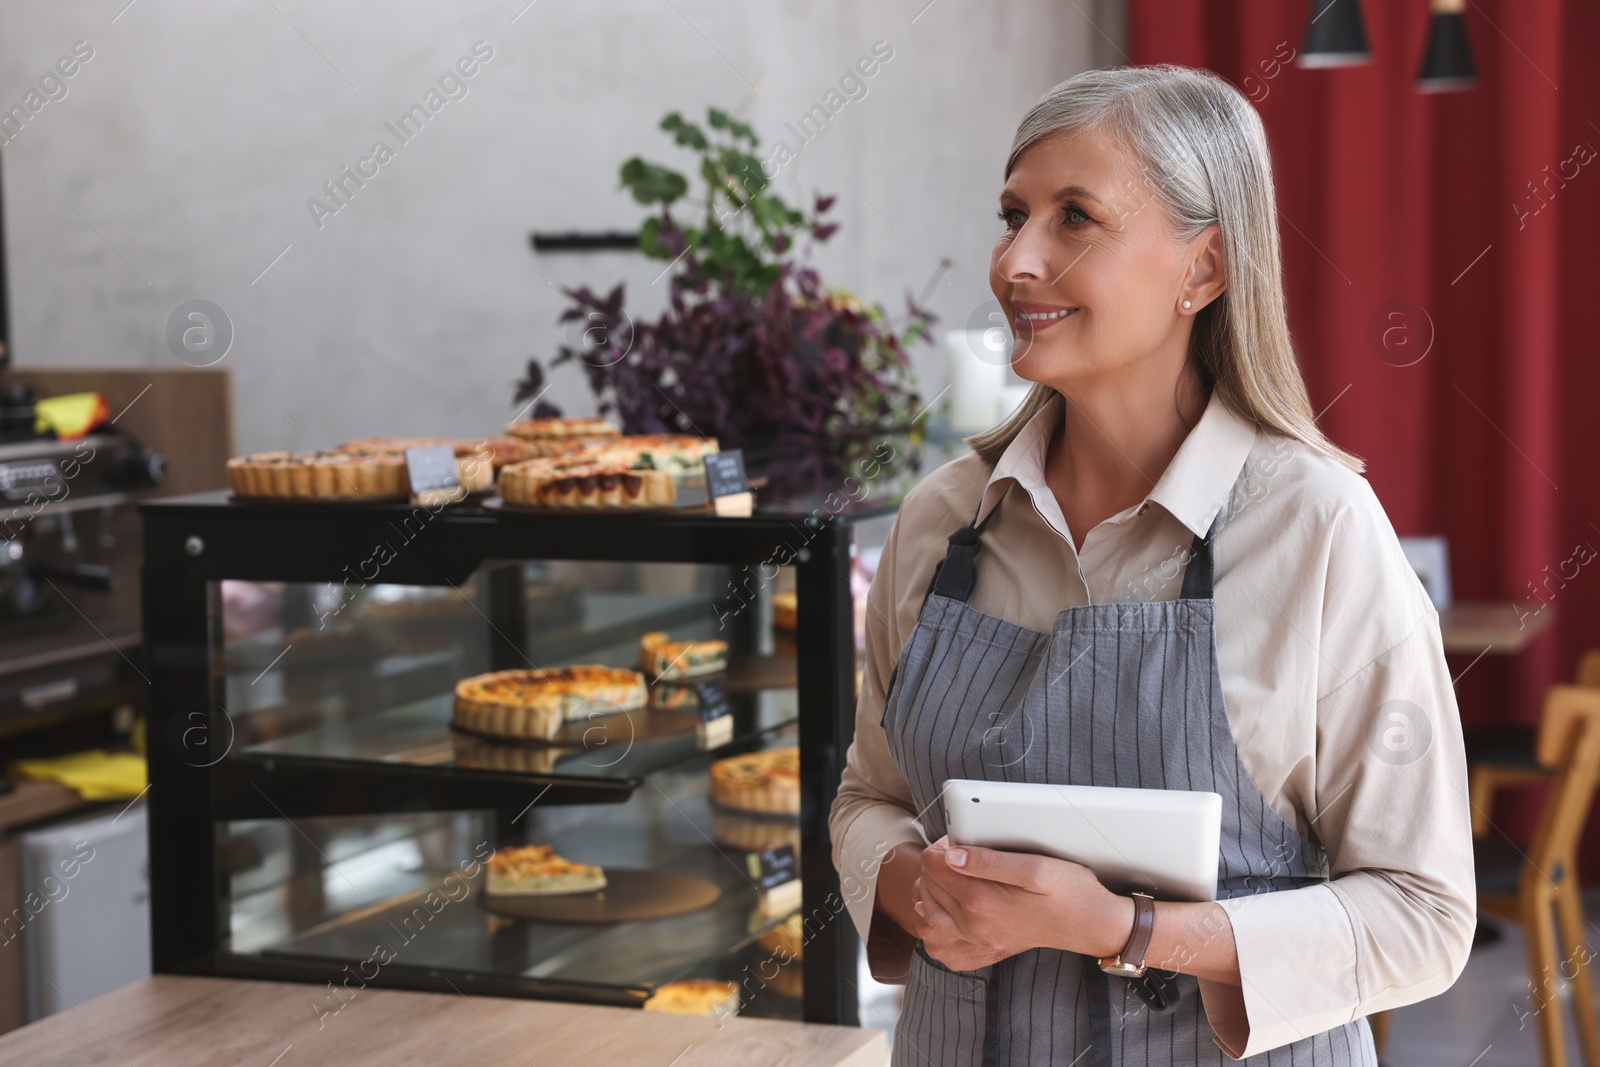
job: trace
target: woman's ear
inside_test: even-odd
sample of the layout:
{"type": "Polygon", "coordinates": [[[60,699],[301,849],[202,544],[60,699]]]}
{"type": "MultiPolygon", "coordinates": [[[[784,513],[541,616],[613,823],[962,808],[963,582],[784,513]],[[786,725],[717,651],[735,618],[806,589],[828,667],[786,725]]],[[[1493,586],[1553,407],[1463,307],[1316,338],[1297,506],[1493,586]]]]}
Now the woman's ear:
{"type": "Polygon", "coordinates": [[[1185,299],[1194,305],[1190,310],[1197,311],[1219,297],[1227,289],[1227,264],[1220,226],[1214,223],[1190,242],[1191,258],[1187,279],[1180,297],[1180,305],[1185,299]]]}

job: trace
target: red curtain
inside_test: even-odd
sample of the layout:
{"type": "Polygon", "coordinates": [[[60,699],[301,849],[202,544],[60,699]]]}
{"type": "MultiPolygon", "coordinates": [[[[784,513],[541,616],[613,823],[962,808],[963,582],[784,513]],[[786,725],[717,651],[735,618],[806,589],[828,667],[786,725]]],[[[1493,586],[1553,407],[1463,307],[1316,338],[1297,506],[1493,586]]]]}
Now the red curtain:
{"type": "MultiPolygon", "coordinates": [[[[1425,0],[1361,3],[1373,61],[1358,67],[1314,71],[1283,60],[1300,49],[1311,0],[1128,0],[1129,62],[1204,66],[1226,77],[1254,100],[1268,132],[1275,170],[1290,326],[1303,374],[1326,433],[1368,462],[1367,476],[1400,534],[1448,537],[1456,599],[1544,601],[1556,620],[1518,656],[1451,657],[1464,724],[1537,721],[1540,694],[1551,684],[1570,680],[1581,649],[1600,645],[1600,372],[1594,359],[1600,281],[1600,6],[1589,0],[1470,0],[1463,17],[1480,80],[1471,90],[1429,95],[1414,87],[1430,23],[1425,0]]],[[[1600,820],[1591,819],[1584,867],[1600,876],[1600,820]]],[[[1496,819],[1509,830],[1529,828],[1525,806],[1500,809],[1496,819]]]]}

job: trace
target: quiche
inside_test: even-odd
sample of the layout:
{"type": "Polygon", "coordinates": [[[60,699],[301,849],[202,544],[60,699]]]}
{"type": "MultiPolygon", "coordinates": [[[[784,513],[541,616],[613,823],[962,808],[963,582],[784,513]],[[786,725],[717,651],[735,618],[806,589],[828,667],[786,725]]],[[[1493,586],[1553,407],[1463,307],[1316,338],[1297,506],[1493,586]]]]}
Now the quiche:
{"type": "Polygon", "coordinates": [[[586,444],[583,449],[597,462],[622,465],[632,469],[662,470],[682,474],[700,470],[704,456],[720,451],[716,439],[692,436],[659,434],[622,436],[586,444]]]}
{"type": "Polygon", "coordinates": [[[506,427],[506,433],[512,437],[534,441],[561,440],[614,437],[620,433],[619,428],[608,420],[596,417],[562,417],[558,418],[530,419],[513,422],[506,427]]]}
{"type": "Polygon", "coordinates": [[[266,452],[229,459],[226,466],[230,487],[239,496],[265,499],[374,501],[406,498],[410,492],[403,456],[308,452],[266,452]]]}
{"type": "Polygon", "coordinates": [[[663,983],[643,1005],[644,1010],[682,1014],[723,1015],[738,1014],[740,1003],[738,987],[734,982],[706,979],[689,979],[663,983]]]}
{"type": "Polygon", "coordinates": [[[492,895],[558,895],[591,892],[604,888],[607,883],[603,870],[597,866],[573,862],[556,854],[550,846],[530,845],[498,849],[489,858],[486,892],[492,895]]]}
{"type": "Polygon", "coordinates": [[[564,722],[587,715],[636,710],[645,706],[648,691],[641,673],[593,664],[546,669],[496,671],[457,682],[453,722],[466,730],[486,735],[550,741],[564,722]]]}
{"type": "Polygon", "coordinates": [[[633,470],[623,466],[602,464],[591,460],[571,460],[539,458],[505,466],[499,474],[499,493],[507,503],[539,507],[672,507],[676,501],[676,486],[669,472],[655,470],[633,470]]]}
{"type": "Polygon", "coordinates": [[[800,809],[799,766],[798,748],[790,746],[763,750],[717,760],[710,767],[712,802],[722,807],[739,811],[797,815],[800,809]]]}
{"type": "Polygon", "coordinates": [[[640,669],[649,677],[656,680],[669,680],[714,673],[725,669],[727,660],[727,643],[719,640],[672,642],[667,632],[649,632],[640,638],[640,669]]]}

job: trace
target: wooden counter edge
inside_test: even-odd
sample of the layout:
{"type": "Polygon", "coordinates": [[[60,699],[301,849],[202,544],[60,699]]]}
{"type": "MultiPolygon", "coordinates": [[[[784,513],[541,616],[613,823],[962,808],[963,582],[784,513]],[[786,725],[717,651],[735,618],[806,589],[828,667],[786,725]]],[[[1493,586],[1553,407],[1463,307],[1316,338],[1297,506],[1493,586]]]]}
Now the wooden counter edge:
{"type": "Polygon", "coordinates": [[[134,1067],[199,1067],[219,1063],[269,1062],[292,1044],[297,1067],[318,1065],[416,1067],[441,1061],[518,1064],[532,1053],[542,1067],[676,1063],[684,1067],[883,1067],[888,1058],[883,1031],[759,1019],[716,1019],[548,1001],[357,988],[340,1011],[327,986],[157,974],[0,1037],[0,1062],[36,1066],[133,1063],[134,1067]],[[312,1005],[325,1003],[322,1015],[312,1005]]]}

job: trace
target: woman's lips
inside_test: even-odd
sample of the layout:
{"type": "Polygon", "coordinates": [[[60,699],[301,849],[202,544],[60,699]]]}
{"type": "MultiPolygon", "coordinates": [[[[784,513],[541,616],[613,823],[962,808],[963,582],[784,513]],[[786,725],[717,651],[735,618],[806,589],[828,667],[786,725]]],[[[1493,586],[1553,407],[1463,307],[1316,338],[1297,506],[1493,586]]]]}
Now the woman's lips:
{"type": "Polygon", "coordinates": [[[1053,308],[1042,305],[1015,305],[1015,320],[1020,336],[1034,337],[1069,318],[1080,309],[1076,308],[1053,308]]]}

